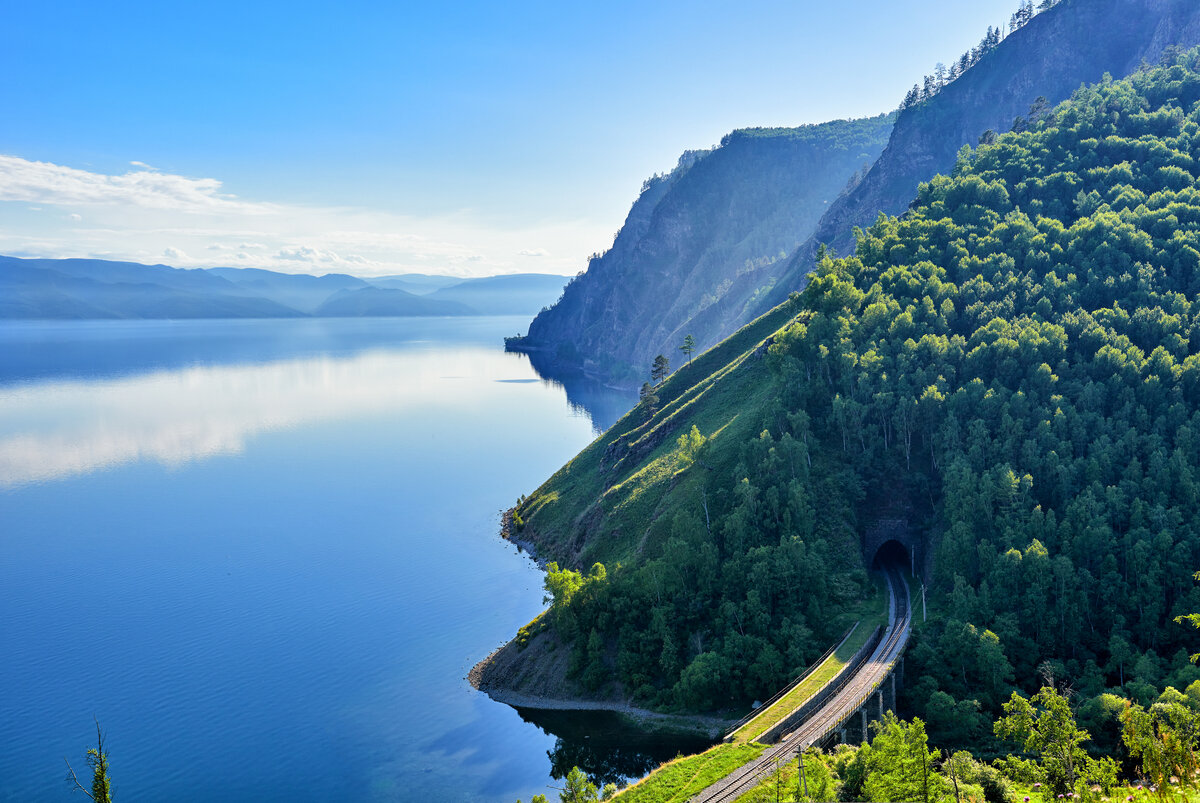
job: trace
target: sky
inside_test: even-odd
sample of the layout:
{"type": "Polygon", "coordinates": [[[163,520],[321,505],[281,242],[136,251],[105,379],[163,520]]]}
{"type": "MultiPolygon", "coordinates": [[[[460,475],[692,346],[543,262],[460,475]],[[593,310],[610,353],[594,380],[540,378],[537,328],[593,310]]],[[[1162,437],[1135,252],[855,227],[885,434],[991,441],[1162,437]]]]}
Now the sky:
{"type": "Polygon", "coordinates": [[[573,274],[585,269],[588,255],[608,248],[646,177],[671,170],[683,150],[712,147],[733,128],[800,125],[888,112],[938,61],[948,63],[981,39],[988,26],[1006,23],[1018,0],[675,1],[454,3],[370,2],[63,2],[7,3],[0,42],[0,255],[107,258],[190,267],[235,266],[303,273],[486,275],[525,272],[573,274]]]}

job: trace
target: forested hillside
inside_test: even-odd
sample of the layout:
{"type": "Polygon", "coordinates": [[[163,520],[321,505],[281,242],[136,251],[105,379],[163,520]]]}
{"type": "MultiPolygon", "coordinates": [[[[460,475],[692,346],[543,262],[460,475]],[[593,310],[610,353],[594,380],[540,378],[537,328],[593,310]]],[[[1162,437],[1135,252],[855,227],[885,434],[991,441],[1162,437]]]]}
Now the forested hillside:
{"type": "Polygon", "coordinates": [[[875,160],[886,142],[894,116],[884,114],[874,118],[784,129],[744,129],[728,134],[714,151],[686,152],[673,172],[646,181],[611,249],[590,259],[587,270],[568,285],[559,301],[536,317],[518,348],[550,352],[567,368],[583,368],[626,384],[640,384],[656,353],[672,353],[690,332],[705,349],[735,328],[719,317],[683,331],[696,316],[712,305],[740,274],[783,260],[803,241],[832,201],[875,160]]]}
{"type": "Polygon", "coordinates": [[[1111,693],[1149,702],[1167,682],[1181,688],[1200,674],[1187,660],[1195,635],[1172,618],[1200,609],[1193,573],[1200,557],[1200,164],[1200,50],[1117,82],[1103,81],[990,145],[961,152],[953,173],[923,184],[904,218],[882,218],[860,235],[852,258],[823,258],[806,290],[675,375],[514,510],[514,528],[550,558],[551,611],[521,634],[523,641],[558,640],[572,645],[568,673],[579,687],[605,694],[604,677],[620,678],[608,691],[665,708],[710,709],[761,700],[825,648],[870,589],[859,545],[864,526],[880,514],[905,516],[923,534],[931,620],[918,625],[905,670],[908,703],[942,744],[979,742],[1013,686],[1033,691],[1048,673],[1075,686],[1082,717],[1102,748],[1116,743],[1111,693]]]}
{"type": "MultiPolygon", "coordinates": [[[[817,220],[797,218],[790,229],[778,231],[771,243],[787,252],[783,258],[766,248],[733,251],[709,247],[712,242],[737,242],[746,225],[726,231],[721,218],[705,217],[705,207],[674,206],[666,239],[649,227],[654,205],[636,206],[611,251],[592,263],[559,303],[531,323],[529,345],[562,353],[568,365],[582,365],[610,380],[644,379],[655,353],[672,355],[689,332],[706,348],[803,287],[820,245],[826,244],[845,254],[853,248],[853,227],[871,225],[879,213],[902,214],[922,181],[952,168],[959,148],[1027,124],[1026,120],[1070,96],[1081,85],[1100,81],[1105,73],[1121,79],[1144,63],[1157,64],[1165,48],[1200,45],[1200,5],[1191,0],[1060,0],[1020,6],[1011,21],[999,20],[968,53],[944,55],[950,68],[933,71],[900,104],[894,127],[882,132],[887,146],[873,145],[870,169],[848,184],[846,178],[861,166],[852,160],[831,165],[830,183],[818,196],[817,220]],[[664,261],[664,241],[682,258],[664,261]],[[708,247],[704,266],[694,253],[708,247]]],[[[746,182],[730,210],[784,208],[796,190],[765,178],[778,170],[765,151],[744,177],[746,182]],[[755,207],[739,196],[761,194],[755,207]]],[[[803,192],[811,192],[820,177],[803,176],[803,192]]],[[[715,184],[708,192],[729,191],[715,184]]]]}

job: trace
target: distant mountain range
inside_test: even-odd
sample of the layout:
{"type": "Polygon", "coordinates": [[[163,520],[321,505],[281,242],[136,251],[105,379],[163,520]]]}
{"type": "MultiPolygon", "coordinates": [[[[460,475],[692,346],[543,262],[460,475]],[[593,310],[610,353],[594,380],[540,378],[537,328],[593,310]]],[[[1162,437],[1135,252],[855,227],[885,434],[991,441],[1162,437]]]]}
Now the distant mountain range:
{"type": "Polygon", "coordinates": [[[364,278],[341,274],[318,276],[239,268],[181,269],[165,266],[91,259],[28,259],[0,256],[0,318],[79,319],[345,317],[368,316],[397,317],[423,316],[533,314],[558,299],[568,278],[545,274],[518,274],[469,279],[448,276],[417,274],[364,278]]]}

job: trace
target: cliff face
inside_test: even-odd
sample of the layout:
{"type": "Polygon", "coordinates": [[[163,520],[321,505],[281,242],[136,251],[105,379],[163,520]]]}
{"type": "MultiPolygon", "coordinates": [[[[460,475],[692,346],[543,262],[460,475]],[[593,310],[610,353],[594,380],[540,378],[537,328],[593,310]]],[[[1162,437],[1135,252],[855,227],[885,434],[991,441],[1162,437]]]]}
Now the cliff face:
{"type": "Polygon", "coordinates": [[[901,112],[885,150],[855,189],[832,204],[812,235],[788,262],[783,273],[767,271],[757,277],[725,300],[725,305],[738,310],[736,319],[743,321],[782,300],[788,292],[801,289],[819,243],[827,243],[843,254],[854,251],[853,227],[871,225],[881,211],[894,216],[903,213],[922,181],[953,169],[958,151],[964,145],[976,146],[985,130],[1003,133],[1011,130],[1017,117],[1026,117],[1037,98],[1044,97],[1050,107],[1067,98],[1082,84],[1099,83],[1106,72],[1116,79],[1128,75],[1144,62],[1157,63],[1167,45],[1190,47],[1200,43],[1200,4],[1193,0],[1064,0],[1009,36],[977,64],[933,98],[901,112]],[[775,289],[745,309],[744,296],[767,284],[775,289]]]}
{"type": "Polygon", "coordinates": [[[704,315],[742,274],[757,273],[770,265],[782,265],[857,173],[875,160],[884,146],[893,118],[883,116],[790,129],[751,129],[732,132],[715,151],[686,154],[672,174],[649,180],[608,253],[592,259],[586,272],[570,283],[557,303],[537,316],[518,349],[544,351],[557,358],[560,368],[581,368],[620,384],[637,385],[646,379],[655,354],[663,353],[679,364],[679,347],[687,334],[693,335],[700,350],[710,347],[735,328],[729,315],[704,315]]]}

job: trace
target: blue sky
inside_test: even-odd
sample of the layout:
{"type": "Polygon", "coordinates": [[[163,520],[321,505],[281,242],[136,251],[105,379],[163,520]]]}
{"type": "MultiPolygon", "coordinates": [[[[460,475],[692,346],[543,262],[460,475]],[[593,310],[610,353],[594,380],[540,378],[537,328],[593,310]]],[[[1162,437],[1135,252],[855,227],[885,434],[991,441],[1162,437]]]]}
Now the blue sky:
{"type": "Polygon", "coordinates": [[[0,111],[0,253],[45,256],[94,256],[189,266],[238,265],[302,272],[485,274],[524,271],[572,274],[586,267],[586,255],[609,246],[644,178],[670,169],[684,149],[712,146],[733,127],[813,123],[886,112],[938,61],[948,62],[980,39],[988,25],[1006,22],[1017,0],[843,0],[839,2],[483,3],[63,2],[9,3],[0,33],[0,111]]]}

